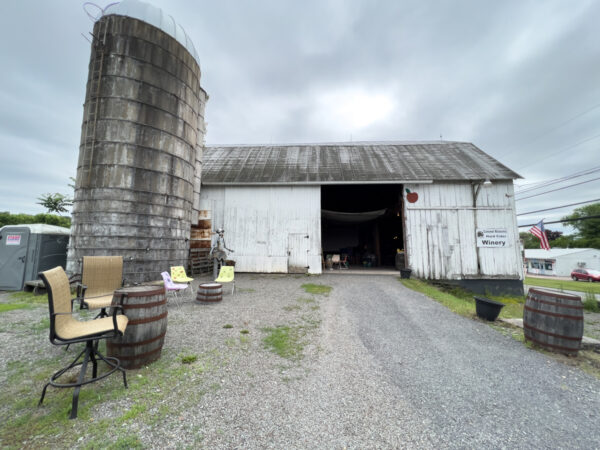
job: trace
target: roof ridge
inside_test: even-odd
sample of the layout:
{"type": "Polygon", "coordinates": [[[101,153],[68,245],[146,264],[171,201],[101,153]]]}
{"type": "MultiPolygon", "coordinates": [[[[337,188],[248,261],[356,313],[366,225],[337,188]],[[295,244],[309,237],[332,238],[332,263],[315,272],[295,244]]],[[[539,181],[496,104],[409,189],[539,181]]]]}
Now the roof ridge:
{"type": "Polygon", "coordinates": [[[475,145],[470,142],[462,141],[426,141],[404,141],[393,140],[389,141],[362,141],[318,142],[294,143],[246,144],[211,144],[205,145],[205,147],[212,148],[228,148],[251,147],[290,147],[325,146],[362,146],[369,145],[373,146],[394,145],[443,145],[460,143],[458,144],[468,144],[475,145]]]}

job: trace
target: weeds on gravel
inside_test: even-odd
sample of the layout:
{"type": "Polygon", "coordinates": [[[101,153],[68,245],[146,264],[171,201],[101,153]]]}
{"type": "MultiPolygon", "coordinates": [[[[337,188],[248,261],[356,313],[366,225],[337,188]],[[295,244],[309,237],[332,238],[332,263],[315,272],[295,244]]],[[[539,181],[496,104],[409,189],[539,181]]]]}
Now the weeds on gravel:
{"type": "Polygon", "coordinates": [[[289,312],[294,311],[298,311],[302,309],[303,308],[299,305],[288,305],[281,308],[285,311],[289,312]]]}
{"type": "MultiPolygon", "coordinates": [[[[38,408],[37,404],[43,385],[52,373],[73,356],[70,352],[59,352],[54,357],[28,362],[14,361],[7,363],[6,378],[0,396],[0,414],[6,419],[0,422],[0,448],[71,448],[75,446],[85,448],[140,448],[142,444],[137,432],[141,428],[153,427],[169,416],[177,415],[194,406],[208,390],[203,374],[223,364],[217,351],[191,355],[196,359],[188,364],[181,364],[187,355],[169,355],[164,348],[162,358],[147,367],[134,371],[128,371],[128,389],[124,388],[121,376],[112,376],[82,388],[80,395],[78,419],[71,421],[68,416],[73,390],[49,387],[43,406],[38,408]],[[100,411],[121,411],[122,416],[106,417],[100,411]]],[[[101,372],[106,369],[102,363],[99,368],[101,372]]]]}
{"type": "Polygon", "coordinates": [[[44,317],[37,323],[32,325],[31,329],[35,332],[39,332],[49,330],[50,324],[50,320],[48,317],[44,317]]]}
{"type": "Polygon", "coordinates": [[[35,295],[31,292],[20,291],[18,292],[14,292],[9,295],[10,300],[9,303],[23,303],[34,304],[47,305],[48,301],[47,294],[41,295],[35,295]]]}
{"type": "Polygon", "coordinates": [[[21,292],[10,293],[7,297],[7,302],[0,303],[0,313],[6,312],[19,309],[30,309],[36,306],[41,305],[47,304],[47,295],[36,296],[29,292],[21,292]]]}
{"type": "Polygon", "coordinates": [[[290,360],[297,361],[303,358],[303,350],[306,344],[304,339],[308,332],[316,330],[321,325],[321,320],[308,315],[302,315],[300,318],[303,322],[293,325],[282,325],[275,327],[263,328],[262,331],[269,334],[263,338],[263,345],[274,353],[282,357],[290,360]]]}
{"type": "MultiPolygon", "coordinates": [[[[475,310],[475,304],[472,293],[458,288],[452,288],[447,291],[419,280],[397,278],[407,287],[422,293],[442,304],[455,313],[472,318],[476,317],[475,310]]],[[[528,348],[541,352],[552,358],[569,365],[578,367],[590,374],[600,379],[600,354],[582,349],[577,357],[567,357],[546,351],[525,340],[523,330],[501,322],[487,323],[501,333],[523,343],[528,348]]],[[[488,297],[506,304],[499,317],[510,318],[522,318],[523,304],[526,297],[492,296],[488,297]]]]}
{"type": "Polygon", "coordinates": [[[180,358],[181,363],[184,364],[191,364],[197,361],[198,358],[197,355],[181,355],[180,358]]]}
{"type": "Polygon", "coordinates": [[[327,295],[331,292],[332,288],[333,287],[321,284],[305,283],[307,284],[302,284],[301,286],[307,293],[319,295],[327,295]]]}
{"type": "Polygon", "coordinates": [[[594,312],[600,312],[600,307],[596,298],[595,294],[590,291],[591,292],[586,292],[583,302],[584,309],[587,311],[594,312]]]}
{"type": "MultiPolygon", "coordinates": [[[[452,311],[460,315],[467,317],[475,317],[475,302],[473,298],[474,294],[466,290],[456,287],[449,287],[435,286],[420,280],[412,279],[404,279],[398,278],[404,286],[416,291],[424,294],[442,304],[452,311]]],[[[505,305],[500,314],[500,318],[522,318],[525,297],[499,296],[494,296],[486,295],[491,299],[504,303],[505,305]]]]}
{"type": "Polygon", "coordinates": [[[0,313],[20,309],[29,309],[32,307],[30,304],[24,303],[7,303],[9,304],[2,303],[4,304],[0,304],[0,313]]]}
{"type": "Polygon", "coordinates": [[[233,325],[229,324],[226,324],[224,325],[223,326],[224,329],[229,329],[233,328],[233,325]]]}
{"type": "Polygon", "coordinates": [[[273,328],[264,328],[261,330],[269,334],[263,339],[264,345],[273,352],[283,358],[294,360],[302,359],[302,352],[304,345],[301,341],[300,331],[299,327],[292,327],[285,325],[284,325],[273,328]]]}

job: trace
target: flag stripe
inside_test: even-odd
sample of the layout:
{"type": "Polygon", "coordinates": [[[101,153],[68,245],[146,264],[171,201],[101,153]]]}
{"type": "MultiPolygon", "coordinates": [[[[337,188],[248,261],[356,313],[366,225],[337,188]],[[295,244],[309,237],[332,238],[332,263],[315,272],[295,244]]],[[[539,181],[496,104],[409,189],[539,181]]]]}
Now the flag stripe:
{"type": "Polygon", "coordinates": [[[540,246],[541,248],[546,250],[550,250],[550,246],[546,235],[543,223],[543,220],[529,230],[529,232],[533,234],[535,236],[540,240],[540,246]]]}

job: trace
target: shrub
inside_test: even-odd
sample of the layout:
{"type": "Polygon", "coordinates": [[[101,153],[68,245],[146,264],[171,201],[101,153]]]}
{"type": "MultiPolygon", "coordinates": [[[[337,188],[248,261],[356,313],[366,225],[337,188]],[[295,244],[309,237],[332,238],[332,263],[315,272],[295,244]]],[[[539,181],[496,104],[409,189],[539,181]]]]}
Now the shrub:
{"type": "Polygon", "coordinates": [[[30,224],[35,224],[37,223],[53,225],[70,228],[71,224],[71,218],[52,214],[47,214],[43,213],[34,215],[24,214],[12,214],[6,211],[4,212],[0,212],[0,227],[7,225],[30,224]]]}

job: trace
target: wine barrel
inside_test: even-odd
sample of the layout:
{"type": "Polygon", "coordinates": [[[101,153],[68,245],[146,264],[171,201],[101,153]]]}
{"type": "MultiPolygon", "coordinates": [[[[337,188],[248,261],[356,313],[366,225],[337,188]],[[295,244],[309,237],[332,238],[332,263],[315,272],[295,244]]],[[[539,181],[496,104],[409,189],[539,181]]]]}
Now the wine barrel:
{"type": "Polygon", "coordinates": [[[200,284],[198,290],[196,301],[204,303],[205,302],[218,302],[222,300],[222,285],[218,283],[208,283],[204,284],[200,284]]]}
{"type": "Polygon", "coordinates": [[[581,345],[584,324],[583,317],[583,305],[579,296],[530,288],[527,297],[524,308],[523,321],[525,339],[535,343],[544,348],[551,351],[568,355],[577,355],[581,345]]]}
{"type": "Polygon", "coordinates": [[[114,292],[113,304],[118,304],[124,295],[123,303],[124,313],[129,319],[124,335],[107,340],[107,354],[119,359],[123,367],[127,369],[137,369],[160,358],[167,327],[167,303],[164,286],[135,286],[120,289],[114,292]]]}

